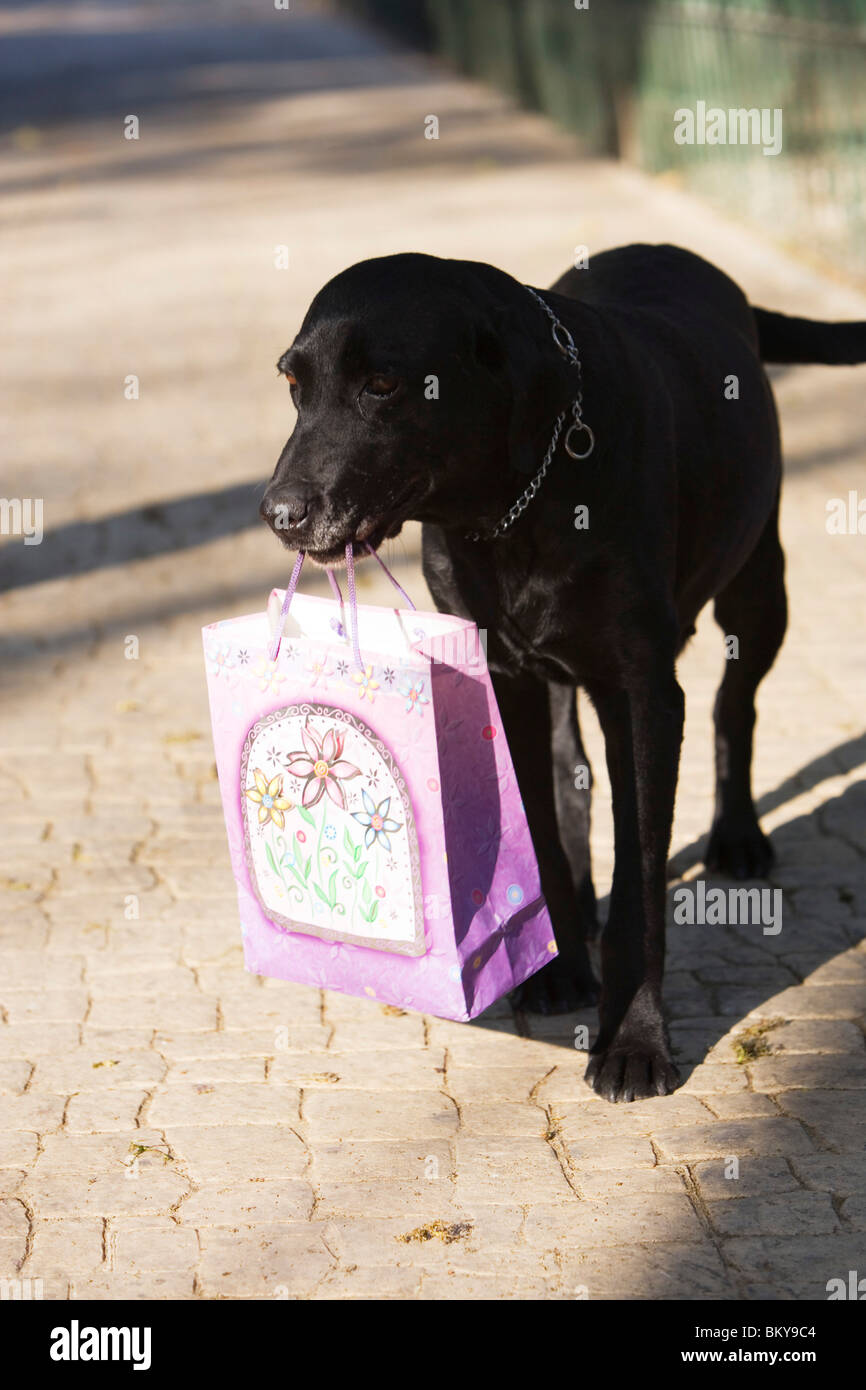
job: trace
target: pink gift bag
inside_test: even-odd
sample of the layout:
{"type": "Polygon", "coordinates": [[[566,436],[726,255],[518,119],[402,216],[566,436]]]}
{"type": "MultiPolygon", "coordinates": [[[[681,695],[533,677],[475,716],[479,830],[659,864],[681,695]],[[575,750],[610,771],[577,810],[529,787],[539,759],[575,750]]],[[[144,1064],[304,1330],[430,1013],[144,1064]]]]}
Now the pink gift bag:
{"type": "Polygon", "coordinates": [[[334,600],[294,594],[304,556],[300,552],[284,599],[274,590],[267,612],[207,625],[203,634],[217,768],[239,905],[246,968],[255,973],[349,993],[457,1020],[473,1018],[552,959],[557,950],[540,886],[536,859],[477,628],[458,617],[417,611],[400,589],[408,607],[392,609],[355,604],[353,551],[347,547],[348,609],[331,572],[334,600]]]}

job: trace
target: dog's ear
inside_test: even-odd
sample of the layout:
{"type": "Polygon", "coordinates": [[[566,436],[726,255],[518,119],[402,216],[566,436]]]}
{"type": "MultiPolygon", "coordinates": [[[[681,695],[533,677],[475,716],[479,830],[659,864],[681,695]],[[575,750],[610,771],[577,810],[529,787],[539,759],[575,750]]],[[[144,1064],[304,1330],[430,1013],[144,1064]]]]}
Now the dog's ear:
{"type": "Polygon", "coordinates": [[[544,328],[533,311],[534,307],[527,295],[527,305],[499,306],[476,327],[474,350],[476,363],[494,378],[502,392],[503,419],[507,420],[508,464],[515,472],[532,475],[538,468],[560,406],[556,406],[558,368],[556,347],[550,342],[550,352],[546,351],[544,328]]]}

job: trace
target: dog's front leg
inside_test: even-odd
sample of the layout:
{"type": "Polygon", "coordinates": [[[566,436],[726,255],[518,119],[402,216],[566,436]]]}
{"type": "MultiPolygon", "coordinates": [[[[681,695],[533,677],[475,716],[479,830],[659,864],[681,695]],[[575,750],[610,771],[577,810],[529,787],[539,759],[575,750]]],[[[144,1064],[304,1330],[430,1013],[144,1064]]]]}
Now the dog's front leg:
{"type": "Polygon", "coordinates": [[[665,933],[666,863],[671,831],[684,712],[683,694],[675,678],[673,660],[663,664],[645,648],[643,662],[630,663],[631,679],[626,689],[590,688],[604,734],[612,790],[615,839],[615,863],[608,920],[602,936],[602,987],[599,1036],[593,1048],[585,1078],[601,1096],[615,1102],[671,1093],[680,1081],[671,1057],[661,1000],[665,933]]]}
{"type": "Polygon", "coordinates": [[[574,1010],[595,1002],[598,993],[578,915],[578,907],[570,866],[561,842],[556,811],[552,750],[552,727],[547,684],[530,676],[505,676],[494,674],[492,679],[539,866],[541,885],[550,915],[559,955],[517,989],[517,1006],[545,1014],[574,1010]]]}

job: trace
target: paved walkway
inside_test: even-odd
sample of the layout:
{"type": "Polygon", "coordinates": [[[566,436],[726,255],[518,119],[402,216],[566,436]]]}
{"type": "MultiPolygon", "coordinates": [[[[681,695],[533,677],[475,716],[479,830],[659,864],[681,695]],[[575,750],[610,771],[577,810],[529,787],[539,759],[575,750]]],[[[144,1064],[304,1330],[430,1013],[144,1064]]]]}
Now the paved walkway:
{"type": "MultiPolygon", "coordinates": [[[[663,184],[605,163],[579,163],[569,139],[538,118],[512,112],[497,98],[319,16],[235,5],[221,13],[191,0],[184,5],[22,5],[0,17],[15,83],[0,103],[3,258],[12,280],[0,377],[14,413],[3,491],[45,498],[45,543],[1,548],[3,721],[0,736],[0,1277],[42,1280],[44,1297],[271,1298],[824,1298],[827,1279],[866,1272],[866,891],[864,758],[866,539],[826,532],[826,503],[863,484],[863,370],[794,369],[778,376],[789,463],[783,523],[793,615],[786,647],[761,693],[756,784],[779,857],[772,884],[784,891],[783,930],[673,927],[666,998],[686,1085],[673,1097],[612,1109],[585,1089],[574,1028],[592,1017],[515,1018],[505,1004],[471,1027],[244,975],[212,755],[198,630],[203,622],[257,608],[286,572],[280,551],[253,521],[257,489],[290,429],[289,398],[272,371],[314,290],[341,266],[370,254],[410,248],[493,261],[531,283],[547,284],[569,264],[574,246],[672,238],[719,261],[763,304],[828,317],[865,316],[866,300],[663,184]],[[35,100],[20,75],[52,69],[50,108],[35,100]],[[123,140],[121,116],[140,114],[140,141],[123,140]],[[422,139],[427,114],[440,116],[440,141],[422,139]],[[289,270],[274,268],[275,245],[289,246],[289,270]],[[123,397],[128,376],[139,377],[139,400],[123,397]]],[[[681,664],[689,717],[675,833],[679,870],[693,879],[711,810],[709,707],[722,664],[720,638],[708,619],[681,664]]],[[[610,880],[611,828],[599,735],[587,715],[598,788],[594,835],[600,888],[610,880]]],[[[389,550],[402,582],[423,599],[415,527],[389,550]]],[[[374,576],[362,575],[362,597],[385,597],[374,576]]]]}

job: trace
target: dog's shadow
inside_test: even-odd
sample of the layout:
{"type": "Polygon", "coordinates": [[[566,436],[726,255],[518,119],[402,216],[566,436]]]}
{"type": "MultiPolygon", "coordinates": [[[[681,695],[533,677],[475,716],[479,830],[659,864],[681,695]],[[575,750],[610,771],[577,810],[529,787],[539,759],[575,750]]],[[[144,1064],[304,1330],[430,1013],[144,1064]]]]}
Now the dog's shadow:
{"type": "MultiPolygon", "coordinates": [[[[678,849],[669,864],[667,955],[664,999],[674,1053],[684,1083],[706,1060],[746,1061],[773,1050],[771,1030],[795,1016],[807,1016],[794,1006],[790,991],[842,956],[866,937],[866,780],[859,780],[806,814],[795,816],[769,834],[777,858],[767,880],[740,883],[720,876],[690,872],[702,865],[707,836],[678,849]],[[765,890],[764,903],[781,900],[781,912],[776,924],[762,914],[761,920],[739,925],[684,924],[686,893],[697,893],[700,878],[706,890],[737,888],[765,890]]],[[[475,1026],[504,1029],[574,1051],[578,1028],[587,1027],[590,1042],[598,1029],[595,1009],[545,1016],[518,1011],[509,1000],[503,1000],[475,1021],[475,1026]]],[[[758,815],[764,816],[830,778],[845,774],[866,762],[865,733],[816,758],[757,801],[758,815]]],[[[830,1005],[833,1018],[859,1020],[866,1006],[864,975],[858,971],[847,972],[841,965],[822,972],[821,984],[851,986],[859,983],[864,992],[860,1003],[830,1005]]],[[[600,920],[606,917],[608,898],[599,900],[600,920]]]]}

